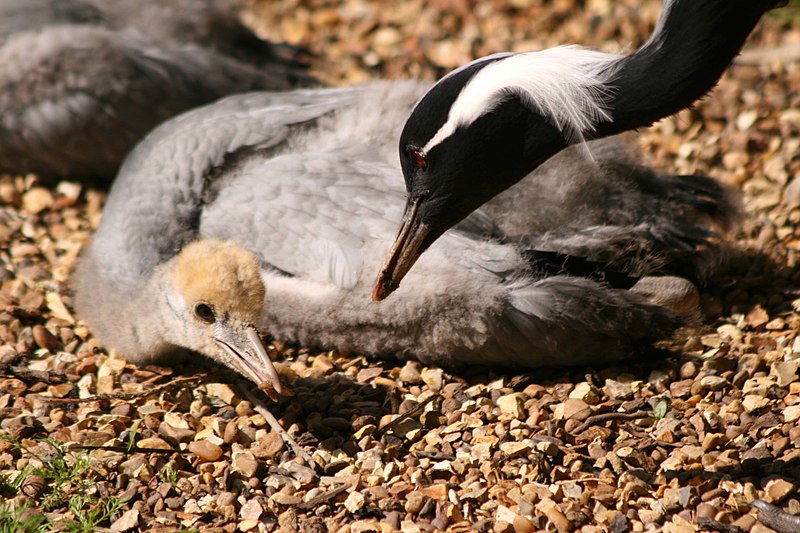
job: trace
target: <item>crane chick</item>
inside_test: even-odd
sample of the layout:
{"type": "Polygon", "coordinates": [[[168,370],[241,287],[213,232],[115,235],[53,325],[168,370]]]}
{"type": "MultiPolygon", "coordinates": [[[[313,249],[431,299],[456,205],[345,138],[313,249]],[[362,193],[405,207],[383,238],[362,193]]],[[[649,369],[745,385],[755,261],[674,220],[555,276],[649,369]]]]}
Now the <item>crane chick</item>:
{"type": "Polygon", "coordinates": [[[127,327],[116,321],[92,312],[92,307],[85,297],[92,298],[91,293],[79,292],[78,306],[106,343],[120,351],[129,361],[137,363],[178,354],[188,348],[223,364],[256,383],[268,393],[283,393],[279,377],[260,339],[256,326],[260,320],[266,290],[259,273],[258,263],[253,254],[232,242],[215,239],[200,239],[185,246],[176,257],[162,265],[139,296],[147,303],[139,307],[139,313],[128,317],[127,327]],[[145,338],[159,342],[142,343],[145,338]]]}

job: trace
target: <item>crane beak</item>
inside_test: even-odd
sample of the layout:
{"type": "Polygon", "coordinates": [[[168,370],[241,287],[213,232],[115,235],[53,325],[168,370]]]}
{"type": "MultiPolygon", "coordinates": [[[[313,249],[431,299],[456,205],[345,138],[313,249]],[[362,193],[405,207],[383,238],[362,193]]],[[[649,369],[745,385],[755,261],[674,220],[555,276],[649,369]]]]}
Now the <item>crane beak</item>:
{"type": "Polygon", "coordinates": [[[255,383],[270,396],[273,400],[277,399],[277,395],[284,394],[284,388],[281,383],[280,378],[254,326],[248,326],[242,331],[225,324],[215,331],[214,340],[224,353],[226,362],[235,370],[255,383]],[[269,393],[274,390],[275,395],[269,393]]]}
{"type": "Polygon", "coordinates": [[[421,221],[418,214],[421,201],[421,197],[408,201],[400,229],[387,258],[383,265],[376,281],[372,296],[373,301],[379,302],[387,297],[398,288],[401,281],[418,259],[424,250],[422,245],[431,230],[431,226],[421,221]]]}

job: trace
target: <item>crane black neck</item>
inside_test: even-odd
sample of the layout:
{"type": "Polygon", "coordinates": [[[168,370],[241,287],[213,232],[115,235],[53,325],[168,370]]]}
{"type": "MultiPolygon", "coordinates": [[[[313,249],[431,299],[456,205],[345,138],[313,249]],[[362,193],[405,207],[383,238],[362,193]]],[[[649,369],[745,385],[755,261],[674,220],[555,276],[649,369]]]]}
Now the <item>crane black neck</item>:
{"type": "Polygon", "coordinates": [[[598,123],[594,132],[587,133],[588,138],[598,138],[645,126],[689,106],[712,88],[738,53],[759,19],[766,11],[786,3],[779,0],[665,0],[662,13],[652,37],[632,55],[622,58],[609,84],[614,89],[608,102],[613,117],[611,121],[598,123]]]}

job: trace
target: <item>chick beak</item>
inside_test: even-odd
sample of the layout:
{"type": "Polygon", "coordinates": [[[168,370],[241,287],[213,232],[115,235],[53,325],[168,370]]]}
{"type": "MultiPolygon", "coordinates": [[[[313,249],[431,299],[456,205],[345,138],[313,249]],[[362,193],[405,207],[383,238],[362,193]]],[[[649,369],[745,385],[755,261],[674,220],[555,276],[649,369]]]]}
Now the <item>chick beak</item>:
{"type": "Polygon", "coordinates": [[[373,301],[379,302],[387,297],[398,288],[401,281],[418,259],[424,250],[422,246],[431,229],[430,225],[422,222],[418,215],[421,198],[415,198],[408,201],[398,234],[386,260],[383,265],[376,281],[372,296],[373,301]]]}
{"type": "Polygon", "coordinates": [[[228,357],[228,361],[234,370],[256,383],[261,390],[270,389],[281,395],[284,391],[279,376],[254,326],[245,327],[243,332],[226,325],[218,329],[214,337],[215,342],[221,347],[228,357]]]}

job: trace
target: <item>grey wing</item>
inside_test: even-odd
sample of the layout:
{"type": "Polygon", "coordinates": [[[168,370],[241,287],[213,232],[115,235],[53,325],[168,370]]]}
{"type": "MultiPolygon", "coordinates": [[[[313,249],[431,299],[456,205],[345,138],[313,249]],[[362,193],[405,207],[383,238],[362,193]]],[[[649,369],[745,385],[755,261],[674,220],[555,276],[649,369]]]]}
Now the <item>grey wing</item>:
{"type": "Polygon", "coordinates": [[[305,153],[280,156],[248,166],[229,179],[229,183],[203,212],[200,229],[203,236],[230,239],[260,254],[264,261],[287,274],[335,284],[343,288],[353,288],[362,275],[373,276],[377,269],[380,253],[372,253],[374,246],[384,244],[388,247],[401,216],[405,195],[397,168],[384,164],[350,160],[337,154],[323,153],[305,153]]]}
{"type": "Polygon", "coordinates": [[[710,177],[661,174],[641,164],[633,150],[617,137],[589,142],[590,156],[583,147],[572,147],[555,156],[518,184],[483,207],[509,235],[527,235],[529,244],[547,250],[582,256],[598,261],[607,261],[616,268],[626,266],[638,273],[650,272],[657,268],[674,264],[677,272],[694,277],[708,272],[718,261],[722,250],[719,235],[735,224],[738,208],[730,193],[710,177]]]}
{"type": "MultiPolygon", "coordinates": [[[[111,190],[93,246],[99,256],[119,258],[115,260],[108,259],[110,269],[132,268],[124,265],[137,265],[140,271],[147,272],[163,260],[177,253],[184,244],[197,236],[199,218],[210,191],[217,186],[218,175],[240,154],[249,150],[273,148],[287,141],[293,125],[302,125],[354,100],[357,90],[308,90],[291,93],[254,93],[234,96],[209,106],[191,111],[158,127],[139,144],[126,160],[111,190]],[[149,251],[148,257],[141,257],[141,250],[149,251]]],[[[140,276],[143,272],[130,272],[126,275],[140,276]]],[[[117,272],[117,278],[124,278],[127,273],[117,272]]]]}

